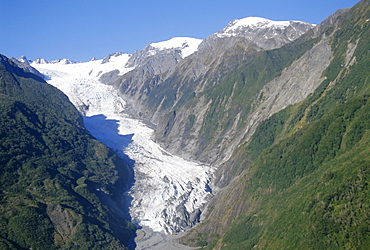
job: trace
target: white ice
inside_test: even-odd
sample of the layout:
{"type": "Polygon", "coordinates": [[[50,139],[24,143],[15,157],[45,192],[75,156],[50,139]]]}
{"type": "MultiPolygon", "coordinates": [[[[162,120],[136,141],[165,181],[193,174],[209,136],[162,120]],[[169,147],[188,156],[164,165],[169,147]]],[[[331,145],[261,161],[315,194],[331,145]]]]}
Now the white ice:
{"type": "Polygon", "coordinates": [[[70,78],[73,77],[78,78],[84,81],[87,79],[91,79],[96,80],[103,74],[109,72],[113,70],[119,70],[121,75],[125,74],[133,69],[125,66],[130,57],[130,54],[121,54],[117,56],[111,56],[108,62],[103,63],[103,59],[93,60],[86,62],[67,64],[64,61],[68,59],[63,59],[56,63],[49,63],[43,59],[38,59],[31,63],[31,67],[32,66],[41,71],[47,72],[46,75],[51,77],[53,81],[60,78],[60,74],[64,74],[70,78]]]}

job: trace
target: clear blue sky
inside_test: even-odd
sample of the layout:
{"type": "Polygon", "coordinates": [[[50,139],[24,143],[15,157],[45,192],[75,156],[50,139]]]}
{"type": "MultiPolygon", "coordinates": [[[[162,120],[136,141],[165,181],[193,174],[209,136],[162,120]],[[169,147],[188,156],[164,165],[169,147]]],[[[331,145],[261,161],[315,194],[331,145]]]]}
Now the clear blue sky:
{"type": "Polygon", "coordinates": [[[74,60],[88,61],[93,57],[102,58],[106,55],[118,51],[130,53],[143,48],[149,43],[167,40],[174,36],[188,36],[202,39],[226,26],[230,21],[250,16],[256,16],[276,20],[299,20],[317,24],[338,9],[354,6],[360,0],[279,0],[164,0],[160,1],[144,0],[0,0],[0,53],[10,57],[18,57],[25,54],[29,59],[43,58],[50,60],[61,58],[68,58],[74,60]]]}

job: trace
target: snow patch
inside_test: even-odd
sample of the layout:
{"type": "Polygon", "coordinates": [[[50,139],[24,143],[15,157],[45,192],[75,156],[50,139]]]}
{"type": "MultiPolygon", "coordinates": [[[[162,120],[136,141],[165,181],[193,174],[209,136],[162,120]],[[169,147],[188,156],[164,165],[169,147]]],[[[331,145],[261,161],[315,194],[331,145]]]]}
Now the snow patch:
{"type": "Polygon", "coordinates": [[[84,62],[68,63],[69,60],[65,59],[58,60],[49,62],[43,59],[39,59],[35,60],[31,63],[31,66],[37,69],[41,72],[46,72],[42,74],[47,76],[55,74],[56,71],[68,72],[69,78],[73,77],[81,79],[93,79],[95,80],[103,74],[111,71],[116,69],[120,71],[120,76],[134,69],[133,67],[126,67],[126,64],[130,57],[130,54],[120,53],[119,55],[115,55],[111,56],[107,59],[91,60],[88,62],[84,62]]]}
{"type": "Polygon", "coordinates": [[[223,37],[227,37],[238,36],[239,32],[247,28],[254,30],[263,29],[283,29],[289,26],[293,23],[295,22],[299,23],[303,23],[304,22],[296,21],[273,21],[265,18],[259,17],[245,17],[247,18],[240,19],[236,19],[229,23],[225,28],[220,31],[216,33],[218,37],[222,38],[223,37]]]}
{"type": "Polygon", "coordinates": [[[237,19],[233,21],[227,26],[225,31],[227,32],[236,29],[240,27],[245,27],[247,26],[255,28],[266,27],[285,27],[290,25],[290,21],[274,21],[267,19],[259,17],[248,17],[241,19],[237,19]]]}
{"type": "Polygon", "coordinates": [[[182,58],[184,58],[192,54],[196,51],[197,51],[199,45],[202,41],[202,39],[199,39],[187,37],[174,37],[170,39],[169,40],[156,43],[152,43],[148,44],[153,48],[152,53],[154,55],[156,50],[178,49],[180,49],[182,54],[182,58]]]}

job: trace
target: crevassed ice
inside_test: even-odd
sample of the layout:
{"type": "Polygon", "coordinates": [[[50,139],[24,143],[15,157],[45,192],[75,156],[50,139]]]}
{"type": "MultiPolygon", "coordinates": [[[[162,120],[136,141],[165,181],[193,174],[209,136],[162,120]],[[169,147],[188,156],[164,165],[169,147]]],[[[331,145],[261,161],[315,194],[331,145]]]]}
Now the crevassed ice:
{"type": "MultiPolygon", "coordinates": [[[[101,64],[100,60],[74,64],[31,64],[37,69],[48,77],[48,82],[63,91],[77,107],[83,106],[87,109],[85,115],[85,126],[95,137],[117,152],[122,157],[127,156],[134,161],[135,183],[128,193],[133,199],[131,203],[130,214],[135,223],[149,227],[155,231],[162,231],[168,233],[172,233],[183,229],[178,219],[182,217],[185,211],[188,215],[196,211],[204,205],[210,197],[210,191],[207,186],[211,179],[213,171],[211,167],[187,161],[167,152],[151,139],[153,130],[140,121],[132,118],[125,114],[125,103],[112,87],[100,83],[98,79],[102,72],[106,72],[116,69],[119,58],[109,63],[101,64]],[[179,214],[180,209],[182,214],[179,214]]],[[[129,69],[123,68],[118,69],[122,72],[129,69]]],[[[122,61],[127,60],[122,57],[122,61]]]]}

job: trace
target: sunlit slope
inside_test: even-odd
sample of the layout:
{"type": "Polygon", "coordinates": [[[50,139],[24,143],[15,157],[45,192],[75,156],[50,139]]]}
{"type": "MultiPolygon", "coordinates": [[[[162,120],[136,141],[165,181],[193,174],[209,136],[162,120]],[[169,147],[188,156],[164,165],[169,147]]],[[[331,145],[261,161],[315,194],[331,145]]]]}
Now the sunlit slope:
{"type": "Polygon", "coordinates": [[[370,73],[369,1],[362,1],[349,11],[339,16],[335,23],[326,30],[322,36],[331,36],[330,44],[334,56],[323,74],[326,79],[320,85],[315,92],[302,102],[288,107],[261,123],[249,142],[239,146],[230,161],[225,164],[224,168],[243,170],[242,174],[234,178],[229,186],[222,190],[211,204],[208,219],[188,236],[187,242],[194,245],[207,245],[211,249],[335,249],[367,249],[370,244],[369,196],[370,160],[370,148],[369,119],[370,109],[369,96],[370,73]]]}

